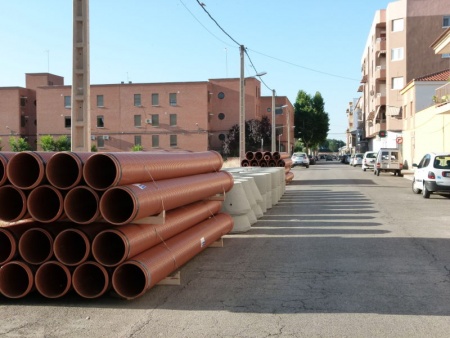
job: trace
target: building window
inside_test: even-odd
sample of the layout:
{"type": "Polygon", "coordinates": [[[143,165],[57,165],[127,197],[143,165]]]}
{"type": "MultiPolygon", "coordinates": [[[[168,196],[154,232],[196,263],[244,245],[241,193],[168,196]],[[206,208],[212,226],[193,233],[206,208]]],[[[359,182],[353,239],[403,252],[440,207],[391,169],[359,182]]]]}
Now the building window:
{"type": "Polygon", "coordinates": [[[152,126],[155,127],[159,127],[159,115],[157,114],[153,114],[151,118],[152,122],[152,126]]]}
{"type": "Polygon", "coordinates": [[[159,94],[157,93],[153,93],[152,96],[152,106],[158,106],[159,104],[159,94]]]}
{"type": "Polygon", "coordinates": [[[134,106],[140,107],[141,105],[142,107],[141,100],[141,94],[134,94],[134,106]]]}
{"type": "Polygon", "coordinates": [[[20,96],[20,105],[21,107],[25,107],[27,103],[27,97],[22,96],[21,98],[20,96]]]}
{"type": "Polygon", "coordinates": [[[177,124],[177,114],[170,114],[170,126],[176,126],[177,124]]]}
{"type": "Polygon", "coordinates": [[[159,135],[152,135],[152,147],[155,148],[159,147],[159,135]]]}
{"type": "Polygon", "coordinates": [[[176,106],[177,104],[177,94],[175,93],[170,93],[169,96],[169,104],[172,106],[176,106]]]}
{"type": "Polygon", "coordinates": [[[220,99],[224,99],[225,95],[223,92],[219,92],[218,94],[218,98],[220,99]]]}
{"type": "Polygon", "coordinates": [[[399,32],[404,30],[404,19],[402,18],[400,19],[398,19],[392,20],[392,32],[399,32]]]}
{"type": "Polygon", "coordinates": [[[142,139],[141,135],[135,135],[134,138],[134,144],[135,146],[142,145],[142,139]]]}
{"type": "Polygon", "coordinates": [[[403,47],[399,47],[401,48],[392,48],[391,51],[391,61],[394,61],[403,60],[404,56],[403,47]]]}
{"type": "Polygon", "coordinates": [[[67,108],[71,108],[71,96],[64,96],[64,107],[67,108]]]}
{"type": "Polygon", "coordinates": [[[445,28],[450,27],[450,16],[444,16],[443,19],[443,28],[445,28]]]}
{"type": "Polygon", "coordinates": [[[102,137],[97,137],[97,147],[100,148],[104,148],[104,138],[102,137]]]}
{"type": "Polygon", "coordinates": [[[67,128],[71,128],[71,117],[69,116],[65,116],[64,119],[64,127],[67,128]]]}
{"type": "Polygon", "coordinates": [[[102,95],[97,95],[97,107],[104,107],[104,96],[102,95]]]}
{"type": "Polygon", "coordinates": [[[442,54],[442,58],[450,58],[450,53],[444,53],[446,54],[442,54]]]}
{"type": "Polygon", "coordinates": [[[399,90],[403,88],[404,86],[404,82],[403,77],[393,77],[392,80],[392,90],[399,90]]]}
{"type": "Polygon", "coordinates": [[[177,135],[170,135],[170,147],[177,147],[177,135]]]}
{"type": "Polygon", "coordinates": [[[102,115],[97,115],[97,128],[104,128],[104,116],[102,115]]]}
{"type": "Polygon", "coordinates": [[[134,115],[134,126],[137,127],[141,127],[142,123],[141,115],[134,115]]]}
{"type": "Polygon", "coordinates": [[[219,113],[218,116],[219,119],[222,120],[225,118],[225,114],[223,113],[219,113]]]}

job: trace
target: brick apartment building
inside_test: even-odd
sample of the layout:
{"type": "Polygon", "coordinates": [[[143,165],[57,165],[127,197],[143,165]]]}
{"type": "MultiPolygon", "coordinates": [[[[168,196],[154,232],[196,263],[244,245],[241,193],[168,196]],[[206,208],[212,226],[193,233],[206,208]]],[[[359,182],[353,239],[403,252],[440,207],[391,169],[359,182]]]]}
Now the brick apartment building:
{"type": "Polygon", "coordinates": [[[431,46],[437,37],[441,35],[446,28],[450,26],[450,1],[444,0],[423,1],[419,0],[397,0],[388,4],[387,8],[376,12],[361,60],[362,81],[359,89],[360,97],[352,103],[347,111],[352,113],[352,124],[348,131],[348,143],[353,152],[363,152],[369,150],[376,150],[382,147],[397,147],[396,141],[402,134],[404,128],[402,108],[403,102],[401,91],[408,83],[414,79],[449,68],[450,54],[435,54],[431,46]],[[378,137],[379,131],[387,131],[387,138],[378,137]]]}
{"type": "MultiPolygon", "coordinates": [[[[155,83],[130,83],[91,85],[90,90],[91,142],[101,151],[130,151],[134,145],[142,145],[145,150],[163,149],[167,150],[176,149],[195,151],[214,150],[221,151],[222,143],[232,126],[239,123],[239,79],[213,79],[201,82],[155,83]]],[[[62,77],[47,73],[26,74],[26,88],[0,88],[0,122],[9,127],[0,133],[3,140],[3,150],[10,150],[6,140],[13,135],[26,138],[32,147],[39,150],[38,139],[45,134],[57,137],[64,135],[71,136],[71,86],[65,85],[62,77]]],[[[260,97],[260,81],[251,77],[245,79],[245,120],[260,119],[264,116],[271,118],[271,107],[272,97],[260,97]]],[[[276,97],[276,107],[286,106],[276,117],[276,124],[280,127],[293,120],[293,106],[285,96],[276,97]]],[[[287,148],[288,136],[286,132],[280,139],[283,151],[287,148]]],[[[290,145],[294,143],[293,133],[290,133],[290,145]]],[[[270,145],[265,145],[265,150],[270,150],[270,145]]]]}

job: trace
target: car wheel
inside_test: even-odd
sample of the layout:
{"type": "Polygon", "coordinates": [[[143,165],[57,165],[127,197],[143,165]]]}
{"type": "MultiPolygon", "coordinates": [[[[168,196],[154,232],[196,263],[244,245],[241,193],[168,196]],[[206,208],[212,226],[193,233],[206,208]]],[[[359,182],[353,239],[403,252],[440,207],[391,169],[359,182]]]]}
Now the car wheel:
{"type": "Polygon", "coordinates": [[[307,165],[306,168],[309,168],[309,165],[307,165]]]}
{"type": "Polygon", "coordinates": [[[425,181],[423,186],[422,193],[423,198],[429,198],[431,194],[431,192],[426,188],[425,181]]]}
{"type": "Polygon", "coordinates": [[[366,168],[363,168],[364,173],[366,170],[366,168]]]}
{"type": "Polygon", "coordinates": [[[421,190],[414,187],[415,181],[413,178],[412,185],[412,189],[413,193],[418,194],[420,194],[422,191],[421,190]]]}

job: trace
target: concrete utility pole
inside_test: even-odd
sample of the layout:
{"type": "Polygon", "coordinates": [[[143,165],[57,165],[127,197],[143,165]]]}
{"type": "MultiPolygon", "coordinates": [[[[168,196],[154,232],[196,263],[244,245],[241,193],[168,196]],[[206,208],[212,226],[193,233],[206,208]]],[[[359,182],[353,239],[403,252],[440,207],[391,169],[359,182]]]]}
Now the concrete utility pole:
{"type": "Polygon", "coordinates": [[[271,117],[272,118],[271,125],[271,151],[272,153],[276,151],[276,135],[275,120],[276,116],[275,111],[275,99],[276,93],[274,88],[272,91],[272,98],[271,117]]]}
{"type": "Polygon", "coordinates": [[[241,45],[240,48],[240,103],[239,118],[240,116],[239,123],[239,156],[241,162],[245,157],[245,89],[244,66],[244,53],[245,49],[244,45],[241,45]]]}
{"type": "Polygon", "coordinates": [[[71,106],[71,150],[74,152],[87,152],[91,151],[91,140],[90,136],[91,132],[90,113],[90,55],[89,50],[90,46],[89,39],[89,0],[73,0],[73,64],[71,106]]]}

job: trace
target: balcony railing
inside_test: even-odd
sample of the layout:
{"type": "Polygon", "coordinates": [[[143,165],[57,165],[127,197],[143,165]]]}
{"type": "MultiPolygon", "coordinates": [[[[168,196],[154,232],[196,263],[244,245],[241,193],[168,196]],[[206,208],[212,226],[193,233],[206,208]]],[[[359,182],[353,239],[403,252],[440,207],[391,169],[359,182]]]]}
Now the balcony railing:
{"type": "Polygon", "coordinates": [[[386,38],[383,37],[382,39],[381,37],[376,39],[376,52],[378,52],[386,50],[386,38]]]}
{"type": "Polygon", "coordinates": [[[433,100],[435,103],[439,103],[450,102],[450,82],[440,87],[435,90],[435,97],[434,95],[433,100]]]}

